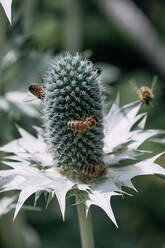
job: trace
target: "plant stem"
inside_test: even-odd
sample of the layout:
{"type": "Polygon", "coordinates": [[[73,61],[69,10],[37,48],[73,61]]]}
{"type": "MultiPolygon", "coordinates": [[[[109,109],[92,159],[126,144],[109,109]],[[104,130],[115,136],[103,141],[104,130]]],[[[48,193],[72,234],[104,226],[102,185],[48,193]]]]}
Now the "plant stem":
{"type": "Polygon", "coordinates": [[[79,219],[80,232],[82,248],[94,248],[94,241],[93,234],[92,223],[90,211],[88,213],[87,219],[86,216],[85,205],[81,203],[82,204],[77,204],[78,219],[79,219]]]}
{"type": "Polygon", "coordinates": [[[25,0],[27,1],[23,1],[23,17],[24,15],[23,21],[23,25],[24,33],[25,35],[29,35],[32,31],[32,27],[35,15],[35,13],[38,2],[37,0],[25,0]]]}
{"type": "Polygon", "coordinates": [[[6,17],[4,11],[4,10],[1,5],[0,3],[0,94],[1,96],[4,92],[4,88],[5,89],[3,81],[2,68],[2,60],[4,55],[4,51],[6,36],[6,17]]]}
{"type": "Polygon", "coordinates": [[[0,6],[0,62],[1,64],[1,60],[3,56],[4,48],[5,41],[6,35],[6,17],[3,9],[1,5],[0,6]]]}

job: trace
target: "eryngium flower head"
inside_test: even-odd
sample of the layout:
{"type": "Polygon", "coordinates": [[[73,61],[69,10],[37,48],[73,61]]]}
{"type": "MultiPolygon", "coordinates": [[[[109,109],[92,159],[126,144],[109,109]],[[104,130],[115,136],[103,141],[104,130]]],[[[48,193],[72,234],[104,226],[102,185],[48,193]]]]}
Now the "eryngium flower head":
{"type": "MultiPolygon", "coordinates": [[[[124,186],[135,189],[131,181],[135,176],[151,174],[160,174],[165,175],[165,169],[154,162],[161,154],[140,161],[136,159],[145,152],[139,148],[143,142],[154,135],[164,133],[160,130],[145,130],[146,114],[137,114],[142,104],[139,102],[134,102],[123,107],[119,107],[119,97],[116,99],[107,115],[102,118],[101,101],[98,85],[97,71],[93,69],[92,64],[78,56],[67,55],[59,58],[52,64],[45,80],[45,98],[43,102],[44,118],[44,130],[39,130],[37,139],[19,127],[18,129],[22,137],[9,143],[1,148],[1,151],[10,153],[8,158],[3,157],[3,163],[10,167],[9,169],[0,171],[0,182],[1,192],[13,190],[18,190],[20,191],[17,203],[14,217],[15,217],[28,197],[35,193],[35,205],[42,192],[48,193],[47,204],[56,196],[64,219],[65,213],[65,200],[68,192],[76,196],[79,202],[83,202],[86,208],[86,215],[91,205],[96,205],[102,208],[113,222],[117,225],[110,203],[111,196],[122,195],[125,191],[124,186]],[[78,170],[86,163],[91,167],[93,162],[100,166],[104,164],[107,168],[105,177],[94,180],[82,180],[78,176],[72,177],[64,176],[57,167],[58,165],[67,170],[77,168],[76,172],[79,176],[78,170]],[[96,115],[99,120],[95,127],[82,133],[78,131],[68,129],[67,124],[74,117],[74,113],[82,118],[91,115],[96,115]],[[43,138],[43,131],[46,135],[47,144],[43,138]],[[48,148],[47,142],[51,148],[51,154],[48,148]],[[83,79],[79,79],[79,75],[83,75],[83,79]],[[76,94],[76,86],[80,91],[76,94]],[[76,83],[72,82],[77,77],[76,83]],[[67,91],[68,87],[73,90],[67,91]],[[81,90],[85,92],[83,96],[81,90]]],[[[6,201],[6,205],[10,210],[10,203],[14,199],[10,199],[6,201]]]]}
{"type": "Polygon", "coordinates": [[[103,122],[101,98],[98,83],[98,74],[92,63],[78,55],[72,57],[69,53],[64,56],[58,57],[52,63],[44,81],[44,92],[45,97],[43,103],[43,116],[45,132],[45,138],[49,146],[54,158],[58,160],[58,166],[62,166],[66,170],[71,168],[76,171],[83,170],[87,165],[90,169],[91,165],[103,166],[103,122]],[[88,128],[88,130],[81,130],[81,129],[88,117],[92,117],[96,123],[92,128],[88,128]],[[69,121],[73,123],[70,123],[71,129],[67,125],[69,121]],[[76,126],[80,131],[76,131],[76,126]]]}

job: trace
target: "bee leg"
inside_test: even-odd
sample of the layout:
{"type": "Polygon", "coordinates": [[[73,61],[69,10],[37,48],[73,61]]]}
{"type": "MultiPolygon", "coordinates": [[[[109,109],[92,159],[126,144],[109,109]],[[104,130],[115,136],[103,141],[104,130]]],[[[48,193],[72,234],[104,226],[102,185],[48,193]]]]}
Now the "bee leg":
{"type": "Polygon", "coordinates": [[[71,114],[75,117],[76,117],[77,120],[81,120],[82,119],[78,116],[79,115],[71,111],[71,114]]]}

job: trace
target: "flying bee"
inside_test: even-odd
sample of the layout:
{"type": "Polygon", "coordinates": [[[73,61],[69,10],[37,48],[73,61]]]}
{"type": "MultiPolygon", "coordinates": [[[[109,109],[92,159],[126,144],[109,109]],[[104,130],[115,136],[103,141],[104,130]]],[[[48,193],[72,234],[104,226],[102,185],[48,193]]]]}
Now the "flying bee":
{"type": "Polygon", "coordinates": [[[151,104],[154,97],[153,91],[156,83],[157,81],[157,76],[154,76],[154,77],[152,81],[152,85],[150,89],[148,86],[143,86],[139,88],[136,85],[138,96],[139,94],[139,100],[144,104],[149,105],[151,104]]]}
{"type": "Polygon", "coordinates": [[[67,128],[73,130],[80,132],[86,132],[86,131],[95,127],[98,121],[98,117],[94,115],[93,115],[89,117],[87,117],[83,120],[76,120],[68,121],[67,124],[67,128]]]}
{"type": "Polygon", "coordinates": [[[105,176],[107,172],[107,168],[105,166],[101,165],[82,165],[80,168],[82,174],[83,174],[90,177],[98,177],[105,176]]]}

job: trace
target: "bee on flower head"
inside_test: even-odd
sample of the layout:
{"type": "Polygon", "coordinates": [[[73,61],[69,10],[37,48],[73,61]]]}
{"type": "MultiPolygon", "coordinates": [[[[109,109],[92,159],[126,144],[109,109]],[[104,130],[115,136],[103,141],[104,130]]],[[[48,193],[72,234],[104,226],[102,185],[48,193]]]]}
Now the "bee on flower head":
{"type": "Polygon", "coordinates": [[[144,104],[149,105],[151,104],[154,97],[153,91],[156,83],[157,81],[157,76],[153,76],[155,77],[153,78],[151,88],[147,86],[141,86],[139,89],[136,84],[137,91],[138,97],[139,95],[139,100],[144,104]]]}
{"type": "MultiPolygon", "coordinates": [[[[42,102],[45,96],[44,87],[43,85],[30,85],[28,89],[29,89],[29,92],[33,95],[29,95],[23,100],[26,101],[31,101],[37,99],[37,98],[41,100],[42,102]]],[[[43,83],[42,77],[41,80],[43,83]]]]}
{"type": "Polygon", "coordinates": [[[94,115],[87,117],[83,120],[72,120],[67,122],[67,128],[73,130],[80,132],[86,132],[86,131],[95,127],[98,121],[98,117],[94,115]]]}
{"type": "Polygon", "coordinates": [[[107,168],[105,166],[99,165],[92,165],[88,164],[90,165],[83,165],[80,167],[81,173],[91,178],[97,177],[104,176],[107,174],[107,168]]]}
{"type": "Polygon", "coordinates": [[[29,92],[33,95],[28,94],[24,99],[24,102],[27,102],[32,101],[37,99],[41,99],[39,100],[43,101],[45,95],[44,90],[44,86],[42,85],[30,85],[29,88],[29,92]]]}
{"type": "Polygon", "coordinates": [[[96,72],[97,77],[99,77],[101,75],[102,71],[103,70],[98,67],[94,66],[92,62],[90,61],[88,61],[88,64],[92,66],[93,72],[96,72]]]}
{"type": "Polygon", "coordinates": [[[98,67],[93,67],[93,71],[96,72],[97,76],[100,76],[102,72],[102,71],[103,70],[98,67]]]}
{"type": "Polygon", "coordinates": [[[44,91],[44,86],[42,85],[30,85],[29,87],[29,91],[35,96],[39,99],[42,100],[43,100],[44,96],[45,96],[44,91]]]}

